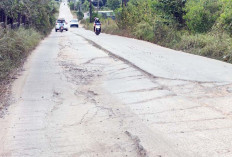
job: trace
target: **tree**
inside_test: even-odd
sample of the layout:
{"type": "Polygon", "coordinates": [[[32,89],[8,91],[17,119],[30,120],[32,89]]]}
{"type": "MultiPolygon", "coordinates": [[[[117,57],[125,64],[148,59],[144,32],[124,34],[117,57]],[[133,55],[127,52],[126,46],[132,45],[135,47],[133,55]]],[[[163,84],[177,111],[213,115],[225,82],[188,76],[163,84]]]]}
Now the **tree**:
{"type": "Polygon", "coordinates": [[[155,11],[156,12],[160,13],[165,18],[173,18],[181,24],[183,25],[184,24],[184,20],[183,17],[185,13],[184,9],[185,5],[185,4],[187,0],[154,0],[153,3],[153,8],[155,11]]]}
{"type": "Polygon", "coordinates": [[[195,0],[191,0],[193,1],[188,1],[185,8],[186,14],[184,17],[184,18],[189,29],[193,32],[197,33],[201,33],[209,31],[215,23],[218,18],[220,15],[221,6],[218,0],[207,0],[203,1],[195,0]]]}
{"type": "Polygon", "coordinates": [[[90,19],[89,17],[90,20],[90,24],[93,20],[93,15],[92,17],[93,11],[93,7],[92,2],[93,1],[89,0],[89,13],[90,19]]]}
{"type": "Polygon", "coordinates": [[[232,35],[232,1],[230,0],[221,0],[222,8],[222,13],[220,14],[219,23],[222,27],[223,29],[227,31],[232,35]]]}
{"type": "Polygon", "coordinates": [[[136,25],[137,24],[143,22],[151,23],[152,19],[153,21],[154,16],[153,16],[151,8],[150,3],[151,0],[145,0],[147,1],[141,0],[134,0],[128,2],[127,6],[119,9],[116,14],[117,16],[117,22],[119,27],[125,29],[134,29],[136,25]]]}
{"type": "Polygon", "coordinates": [[[83,19],[84,15],[84,14],[80,11],[77,12],[77,17],[79,21],[83,19]]]}
{"type": "Polygon", "coordinates": [[[84,3],[82,5],[82,10],[84,11],[88,11],[89,9],[89,1],[88,0],[84,0],[84,3]]]}
{"type": "Polygon", "coordinates": [[[71,10],[75,10],[75,6],[74,2],[71,1],[69,4],[69,6],[71,10]]]}
{"type": "Polygon", "coordinates": [[[57,9],[54,4],[56,3],[52,0],[0,0],[0,5],[5,15],[5,24],[11,24],[15,21],[21,21],[21,17],[24,21],[24,22],[28,22],[28,27],[32,27],[45,34],[48,33],[49,29],[52,28],[55,21],[55,19],[54,15],[57,11],[57,9]]]}
{"type": "Polygon", "coordinates": [[[121,0],[109,0],[107,1],[107,5],[110,9],[114,10],[118,8],[120,8],[121,4],[121,0]]]}
{"type": "Polygon", "coordinates": [[[129,0],[122,0],[122,7],[126,6],[128,1],[129,0]]]}

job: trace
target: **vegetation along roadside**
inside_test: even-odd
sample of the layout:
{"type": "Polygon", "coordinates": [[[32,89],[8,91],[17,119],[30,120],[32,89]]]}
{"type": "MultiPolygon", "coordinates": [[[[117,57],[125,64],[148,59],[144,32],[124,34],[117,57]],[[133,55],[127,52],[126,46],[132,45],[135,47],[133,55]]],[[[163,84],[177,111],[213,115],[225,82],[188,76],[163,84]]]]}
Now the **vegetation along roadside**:
{"type": "MultiPolygon", "coordinates": [[[[190,53],[224,61],[232,63],[232,0],[130,0],[125,4],[122,5],[123,0],[107,0],[105,4],[100,5],[100,9],[110,9],[114,10],[116,16],[116,20],[106,19],[98,15],[102,22],[102,31],[106,33],[121,35],[148,41],[166,47],[187,52],[190,53]]],[[[89,23],[89,19],[81,20],[85,28],[92,30],[92,24],[89,23]]],[[[82,7],[88,0],[83,0],[82,7]]],[[[97,15],[95,10],[94,16],[98,16],[97,15]]]]}
{"type": "Polygon", "coordinates": [[[21,66],[26,57],[28,56],[29,52],[35,48],[43,37],[49,34],[51,30],[54,26],[58,10],[59,3],[52,0],[37,0],[39,1],[23,0],[18,1],[12,0],[1,0],[0,3],[0,66],[0,111],[6,101],[2,100],[6,97],[5,93],[9,92],[8,90],[11,80],[15,78],[13,74],[16,69],[21,66]]]}

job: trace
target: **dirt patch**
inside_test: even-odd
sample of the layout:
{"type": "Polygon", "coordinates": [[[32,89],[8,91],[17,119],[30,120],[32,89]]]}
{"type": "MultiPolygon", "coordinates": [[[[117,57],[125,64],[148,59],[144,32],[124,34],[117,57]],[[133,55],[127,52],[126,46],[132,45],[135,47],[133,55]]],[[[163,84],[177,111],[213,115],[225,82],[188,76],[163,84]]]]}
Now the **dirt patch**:
{"type": "Polygon", "coordinates": [[[99,69],[89,69],[83,66],[78,66],[78,67],[74,64],[63,61],[64,62],[60,62],[61,67],[64,69],[66,77],[67,77],[68,81],[73,82],[78,85],[86,85],[93,81],[96,77],[100,77],[101,75],[101,70],[99,69]]]}
{"type": "MultiPolygon", "coordinates": [[[[18,68],[11,72],[11,73],[5,80],[1,80],[0,83],[0,118],[4,117],[4,116],[7,112],[7,108],[11,103],[14,100],[11,97],[11,89],[13,81],[17,79],[18,75],[19,72],[22,71],[22,68],[18,68]]],[[[21,66],[23,65],[22,63],[21,66]]]]}

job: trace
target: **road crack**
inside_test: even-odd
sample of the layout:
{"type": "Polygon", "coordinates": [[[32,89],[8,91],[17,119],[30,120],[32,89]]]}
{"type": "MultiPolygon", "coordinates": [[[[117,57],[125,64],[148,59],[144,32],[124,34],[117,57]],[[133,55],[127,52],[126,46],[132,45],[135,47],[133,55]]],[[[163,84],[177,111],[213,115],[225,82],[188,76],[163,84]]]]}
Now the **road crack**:
{"type": "Polygon", "coordinates": [[[125,134],[133,141],[137,152],[140,157],[148,157],[146,149],[141,145],[141,141],[138,136],[136,136],[132,135],[129,131],[125,131],[125,134]]]}

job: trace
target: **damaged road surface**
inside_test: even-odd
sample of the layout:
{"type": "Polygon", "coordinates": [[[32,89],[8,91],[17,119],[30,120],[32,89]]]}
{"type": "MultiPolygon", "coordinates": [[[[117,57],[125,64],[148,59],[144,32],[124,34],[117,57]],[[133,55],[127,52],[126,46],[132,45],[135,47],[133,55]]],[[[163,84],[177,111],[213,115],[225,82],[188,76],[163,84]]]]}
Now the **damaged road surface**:
{"type": "MultiPolygon", "coordinates": [[[[21,74],[15,82],[12,88],[12,96],[13,102],[0,120],[0,157],[24,157],[28,156],[49,157],[136,157],[192,157],[207,156],[216,157],[220,156],[227,157],[232,156],[232,81],[231,74],[232,66],[228,64],[163,48],[146,42],[115,36],[103,34],[95,36],[93,32],[80,28],[61,33],[52,32],[38,47],[29,58],[21,74]],[[144,53],[143,57],[139,57],[139,53],[144,53]],[[167,58],[169,53],[172,58],[167,58]],[[110,41],[114,42],[111,46],[110,41]],[[148,54],[152,56],[147,58],[148,54]]],[[[67,5],[61,5],[60,13],[69,19],[73,18],[67,5]]]]}

